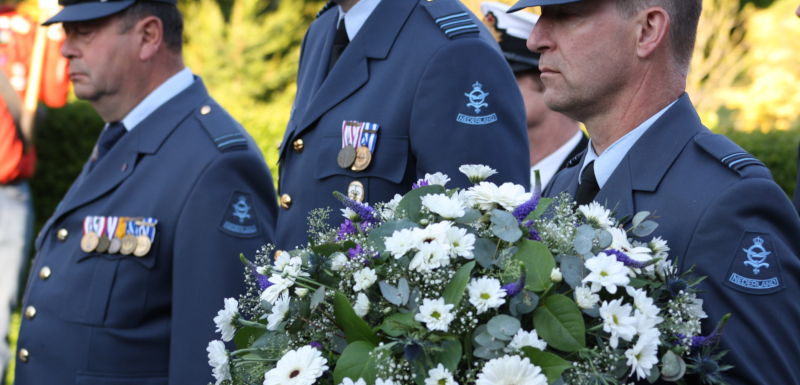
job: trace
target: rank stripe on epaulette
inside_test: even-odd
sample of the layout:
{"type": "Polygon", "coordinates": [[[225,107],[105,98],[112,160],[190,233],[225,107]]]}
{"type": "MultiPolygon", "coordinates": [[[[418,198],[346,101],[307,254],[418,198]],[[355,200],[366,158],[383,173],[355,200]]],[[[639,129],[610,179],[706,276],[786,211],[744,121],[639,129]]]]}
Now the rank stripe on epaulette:
{"type": "Polygon", "coordinates": [[[734,157],[744,155],[748,155],[748,153],[744,152],[737,152],[739,153],[734,153],[726,156],[721,159],[720,161],[724,163],[728,161],[730,159],[734,157]]]}
{"type": "Polygon", "coordinates": [[[435,19],[435,22],[444,32],[450,38],[466,33],[479,31],[478,27],[467,12],[462,12],[435,19]],[[450,27],[455,26],[457,27],[450,27]]]}
{"type": "Polygon", "coordinates": [[[214,139],[214,141],[218,148],[224,149],[233,145],[240,144],[246,144],[246,140],[242,134],[238,133],[223,135],[214,139]]]}

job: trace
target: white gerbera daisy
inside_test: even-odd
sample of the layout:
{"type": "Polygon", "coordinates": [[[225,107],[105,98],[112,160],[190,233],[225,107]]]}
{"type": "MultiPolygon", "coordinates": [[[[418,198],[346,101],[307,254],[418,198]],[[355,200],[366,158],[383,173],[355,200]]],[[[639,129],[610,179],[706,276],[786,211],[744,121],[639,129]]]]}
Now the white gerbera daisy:
{"type": "Polygon", "coordinates": [[[449,265],[449,246],[436,241],[419,244],[417,251],[409,264],[409,268],[415,271],[422,272],[431,271],[437,268],[449,265]]]}
{"type": "Polygon", "coordinates": [[[485,165],[473,164],[467,164],[459,167],[459,171],[466,175],[469,180],[473,183],[478,183],[483,181],[489,177],[496,174],[497,171],[485,165]]]}
{"type": "Polygon", "coordinates": [[[603,301],[599,310],[600,315],[603,320],[603,330],[611,334],[609,344],[613,348],[618,347],[618,339],[621,338],[626,341],[631,341],[636,334],[636,326],[637,320],[631,315],[632,311],[631,305],[627,304],[622,305],[622,299],[616,299],[609,302],[603,301]]]}
{"type": "Polygon", "coordinates": [[[346,266],[349,260],[345,254],[340,252],[335,252],[337,253],[332,254],[331,265],[332,270],[337,272],[343,270],[346,266]]]}
{"type": "Polygon", "coordinates": [[[445,233],[445,241],[450,248],[450,255],[454,257],[459,256],[468,259],[472,259],[474,255],[473,251],[476,238],[475,235],[467,233],[465,229],[453,226],[450,226],[445,233]]]}
{"type": "Polygon", "coordinates": [[[356,301],[353,307],[354,311],[360,317],[364,317],[369,311],[370,307],[370,303],[368,297],[363,293],[358,293],[356,301]]]}
{"type": "Polygon", "coordinates": [[[592,290],[588,287],[583,286],[575,287],[574,297],[578,306],[582,309],[590,309],[596,306],[600,299],[599,295],[592,292],[592,290]]]}
{"type": "Polygon", "coordinates": [[[426,173],[424,180],[428,182],[431,185],[438,185],[445,186],[450,180],[449,176],[445,174],[440,172],[435,172],[437,173],[431,174],[426,173]]]}
{"type": "Polygon", "coordinates": [[[496,205],[494,198],[498,193],[498,186],[490,182],[481,182],[469,188],[465,193],[465,197],[470,207],[477,208],[484,211],[488,211],[494,208],[496,205]]]}
{"type": "Polygon", "coordinates": [[[208,359],[208,363],[212,368],[212,373],[216,381],[214,385],[218,385],[225,380],[231,380],[229,361],[229,357],[223,342],[219,340],[213,340],[207,345],[208,359]]]}
{"type": "Polygon", "coordinates": [[[452,373],[440,363],[439,363],[437,367],[429,370],[428,372],[428,376],[425,380],[425,385],[458,385],[458,384],[453,377],[452,373]]]}
{"type": "Polygon", "coordinates": [[[579,206],[577,210],[586,219],[588,223],[600,228],[606,229],[614,225],[614,222],[611,218],[611,212],[597,202],[592,202],[588,204],[579,206]]]}
{"type": "Polygon", "coordinates": [[[433,300],[427,298],[423,300],[423,304],[419,307],[418,312],[415,316],[415,320],[425,323],[428,330],[434,331],[437,330],[447,332],[449,325],[454,319],[452,312],[454,305],[450,304],[446,304],[443,298],[440,298],[433,300]]]}
{"type": "Polygon", "coordinates": [[[532,347],[541,350],[545,350],[547,346],[547,342],[539,338],[536,329],[529,332],[522,329],[519,329],[512,339],[508,346],[504,350],[510,353],[519,352],[524,347],[532,347]]]}
{"type": "Polygon", "coordinates": [[[394,231],[391,236],[385,238],[384,242],[386,250],[390,253],[397,259],[401,258],[407,253],[419,245],[419,239],[412,229],[399,229],[401,230],[394,231]]]}
{"type": "Polygon", "coordinates": [[[354,381],[348,377],[345,377],[340,384],[341,385],[367,385],[367,384],[364,379],[360,378],[358,380],[354,381]]]}
{"type": "Polygon", "coordinates": [[[617,261],[614,255],[609,256],[602,252],[595,257],[585,260],[585,266],[591,272],[581,281],[584,283],[591,283],[591,288],[592,292],[598,292],[604,288],[611,294],[615,294],[617,290],[617,286],[627,286],[630,281],[628,274],[629,269],[621,262],[617,261]]]}
{"type": "Polygon", "coordinates": [[[542,372],[541,368],[531,363],[527,357],[523,358],[516,355],[511,355],[493,359],[487,362],[478,376],[475,385],[547,385],[547,378],[542,372]]]}
{"type": "Polygon", "coordinates": [[[276,300],[271,309],[271,313],[268,315],[267,320],[268,320],[267,329],[272,331],[276,330],[282,321],[284,320],[285,316],[289,309],[291,302],[288,293],[284,293],[276,300]]]}
{"type": "Polygon", "coordinates": [[[503,305],[505,302],[506,291],[502,289],[500,281],[494,278],[482,277],[477,279],[473,279],[468,285],[469,301],[477,310],[477,314],[481,314],[491,309],[495,309],[503,305]]]}
{"type": "Polygon", "coordinates": [[[233,298],[224,298],[224,308],[218,311],[217,315],[213,319],[216,326],[216,332],[220,332],[223,341],[231,341],[234,335],[236,328],[234,323],[236,318],[239,316],[238,307],[238,301],[233,298]]]}
{"type": "Polygon", "coordinates": [[[313,347],[307,345],[296,350],[292,350],[283,355],[274,368],[268,371],[265,375],[265,379],[262,385],[272,385],[276,384],[285,385],[312,385],[328,368],[327,361],[322,355],[320,351],[313,347]]]}
{"type": "Polygon", "coordinates": [[[624,354],[627,359],[626,363],[631,369],[631,375],[636,374],[636,378],[640,380],[647,378],[651,370],[658,362],[657,352],[660,340],[657,334],[640,335],[634,346],[626,350],[624,354]]]}
{"type": "Polygon", "coordinates": [[[531,193],[526,191],[523,186],[507,182],[500,185],[497,192],[499,194],[495,197],[495,201],[506,210],[511,211],[531,198],[531,193]]]}
{"type": "Polygon", "coordinates": [[[356,292],[368,289],[377,279],[377,275],[374,269],[367,267],[363,269],[358,271],[353,274],[353,278],[355,282],[354,288],[353,288],[356,292]]]}
{"type": "Polygon", "coordinates": [[[457,197],[451,198],[444,194],[430,194],[422,197],[421,199],[422,205],[432,212],[439,215],[444,218],[449,219],[454,219],[462,217],[465,215],[465,209],[461,202],[457,197]]]}

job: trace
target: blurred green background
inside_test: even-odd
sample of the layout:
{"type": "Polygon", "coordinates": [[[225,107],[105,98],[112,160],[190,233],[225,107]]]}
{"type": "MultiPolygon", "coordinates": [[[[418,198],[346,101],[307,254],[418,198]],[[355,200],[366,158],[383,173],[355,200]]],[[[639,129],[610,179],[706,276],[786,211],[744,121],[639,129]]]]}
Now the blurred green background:
{"type": "MultiPolygon", "coordinates": [[[[791,196],[795,187],[797,151],[800,137],[800,20],[793,14],[800,0],[704,0],[704,11],[699,28],[698,39],[689,79],[688,91],[706,124],[717,132],[725,134],[766,163],[778,183],[791,196]]],[[[179,0],[186,22],[184,55],[188,66],[203,79],[213,96],[248,129],[261,148],[273,174],[277,175],[277,150],[293,101],[300,43],[308,25],[325,2],[321,0],[179,0]]],[[[103,124],[90,105],[73,99],[65,108],[47,111],[46,117],[37,124],[37,144],[40,156],[36,178],[32,181],[37,231],[52,212],[86,160],[103,124]]],[[[479,0],[462,0],[474,11],[478,11],[479,0]]],[[[7,377],[8,385],[13,382],[13,366],[7,377]]]]}

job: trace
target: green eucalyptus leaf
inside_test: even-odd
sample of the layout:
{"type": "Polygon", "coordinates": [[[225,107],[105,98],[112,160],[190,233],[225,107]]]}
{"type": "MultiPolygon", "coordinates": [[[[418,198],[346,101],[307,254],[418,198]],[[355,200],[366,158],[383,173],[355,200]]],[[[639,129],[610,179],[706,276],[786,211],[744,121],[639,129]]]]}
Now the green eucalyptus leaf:
{"type": "Polygon", "coordinates": [[[458,305],[463,297],[467,286],[469,282],[470,274],[476,263],[472,261],[461,266],[448,284],[444,287],[443,297],[446,303],[454,305],[458,305]]]}
{"type": "Polygon", "coordinates": [[[613,237],[610,232],[604,229],[597,229],[595,233],[595,238],[597,239],[598,247],[604,250],[610,247],[613,241],[613,237]]]}
{"type": "Polygon", "coordinates": [[[632,233],[637,237],[641,238],[646,237],[650,235],[655,231],[658,226],[656,222],[651,220],[647,220],[632,229],[632,233]]]}
{"type": "Polygon", "coordinates": [[[540,218],[547,210],[551,206],[553,202],[553,198],[544,198],[543,196],[540,200],[535,210],[528,215],[524,220],[534,220],[540,218]]]}
{"type": "Polygon", "coordinates": [[[536,292],[543,292],[552,284],[550,277],[552,270],[556,267],[555,260],[546,246],[542,242],[527,240],[523,240],[520,245],[514,257],[525,265],[526,275],[526,289],[536,292]]]}
{"type": "Polygon", "coordinates": [[[563,295],[557,294],[545,298],[534,312],[533,321],[538,334],[552,347],[559,350],[572,353],[586,347],[585,336],[585,324],[580,310],[576,304],[569,298],[563,295]]]}
{"type": "Polygon", "coordinates": [[[494,265],[495,261],[495,254],[497,251],[497,243],[485,238],[477,238],[473,250],[474,258],[483,268],[488,269],[494,265]]]}
{"type": "Polygon", "coordinates": [[[572,367],[572,362],[564,359],[557,355],[534,348],[530,347],[523,347],[522,350],[525,356],[529,358],[531,363],[540,367],[551,384],[558,380],[563,372],[571,367],[572,367]]]}
{"type": "Polygon", "coordinates": [[[534,293],[528,290],[524,290],[509,301],[509,309],[512,316],[517,317],[533,312],[538,305],[539,301],[539,297],[534,293]]]}
{"type": "Polygon", "coordinates": [[[325,287],[319,287],[318,289],[314,291],[313,295],[311,296],[310,305],[310,310],[313,311],[317,306],[323,302],[325,298],[325,294],[326,290],[325,287]]]}
{"type": "Polygon", "coordinates": [[[494,235],[506,242],[512,243],[518,241],[522,236],[522,232],[519,227],[520,227],[515,217],[511,213],[502,210],[494,209],[491,213],[490,219],[491,223],[490,229],[494,235]]]}
{"type": "Polygon", "coordinates": [[[470,225],[476,222],[480,219],[481,215],[480,211],[472,208],[465,209],[465,215],[460,218],[456,219],[455,222],[461,224],[470,225]]]}
{"type": "Polygon", "coordinates": [[[377,363],[374,355],[370,354],[376,346],[365,341],[356,341],[351,343],[346,347],[337,361],[333,372],[334,382],[338,384],[342,382],[344,378],[348,378],[355,379],[362,378],[369,383],[374,382],[377,374],[377,363]]]}
{"type": "Polygon", "coordinates": [[[379,281],[379,287],[380,291],[383,297],[390,303],[397,306],[401,306],[405,304],[402,297],[399,289],[390,284],[385,281],[379,281]]]}
{"type": "Polygon", "coordinates": [[[639,212],[634,215],[631,223],[633,227],[637,227],[649,217],[651,213],[648,211],[642,211],[640,212],[639,212]]]}
{"type": "Polygon", "coordinates": [[[473,350],[473,356],[483,359],[488,360],[493,359],[499,357],[503,354],[502,351],[488,349],[488,348],[481,346],[473,350]]]}
{"type": "Polygon", "coordinates": [[[519,319],[504,314],[500,314],[492,318],[487,324],[487,330],[496,339],[504,341],[510,341],[520,328],[521,326],[519,319]]]}
{"type": "Polygon", "coordinates": [[[373,345],[377,345],[378,339],[367,323],[356,314],[346,296],[340,292],[336,292],[334,296],[334,316],[336,325],[343,331],[348,342],[352,343],[358,341],[365,341],[373,345]]]}
{"type": "Polygon", "coordinates": [[[421,326],[414,318],[414,314],[409,312],[410,313],[395,313],[385,319],[379,328],[383,332],[392,337],[397,337],[408,334],[413,331],[421,328],[421,326]]]}
{"type": "Polygon", "coordinates": [[[410,191],[403,197],[398,205],[398,210],[402,210],[411,221],[418,222],[422,218],[421,211],[422,204],[421,199],[423,196],[431,194],[441,194],[445,192],[445,188],[440,185],[430,185],[428,186],[424,186],[410,191]]]}
{"type": "Polygon", "coordinates": [[[661,373],[665,381],[677,382],[679,380],[686,374],[686,364],[682,358],[670,350],[668,350],[661,359],[662,366],[661,373]]]}
{"type": "Polygon", "coordinates": [[[561,255],[559,258],[559,263],[564,281],[573,289],[576,287],[581,286],[583,278],[589,273],[585,268],[583,259],[581,257],[569,255],[561,255]]]}

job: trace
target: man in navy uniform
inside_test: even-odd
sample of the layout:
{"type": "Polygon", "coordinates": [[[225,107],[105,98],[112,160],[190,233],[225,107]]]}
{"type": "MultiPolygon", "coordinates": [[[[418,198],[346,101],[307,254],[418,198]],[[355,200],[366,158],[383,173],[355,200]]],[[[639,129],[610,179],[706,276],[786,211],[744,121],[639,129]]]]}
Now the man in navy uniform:
{"type": "Polygon", "coordinates": [[[452,179],[448,187],[469,185],[468,180],[457,170],[461,164],[485,164],[499,171],[491,180],[498,183],[508,181],[528,186],[528,155],[523,104],[513,76],[493,39],[477,19],[457,0],[338,0],[327,5],[309,28],[303,42],[295,102],[280,151],[280,211],[277,228],[278,238],[284,247],[292,247],[306,242],[307,217],[310,210],[322,207],[341,208],[331,192],[339,191],[371,203],[390,200],[395,194],[407,192],[415,182],[427,173],[443,172],[452,179]]]}
{"type": "Polygon", "coordinates": [[[205,384],[212,380],[205,347],[215,337],[212,319],[226,297],[237,296],[243,289],[243,268],[238,254],[253,254],[262,244],[272,241],[277,199],[263,158],[249,135],[209,96],[201,80],[184,67],[181,54],[183,20],[174,0],[62,0],[63,10],[45,24],[62,23],[67,37],[61,53],[70,60],[70,75],[77,97],[89,101],[107,124],[83,170],[38,236],[36,257],[26,291],[17,354],[16,383],[20,385],[57,384],[205,384]]]}
{"type": "Polygon", "coordinates": [[[529,12],[506,13],[510,6],[497,2],[483,2],[480,7],[484,17],[483,22],[496,38],[514,74],[524,100],[530,156],[531,185],[535,185],[535,172],[539,171],[541,186],[546,186],[555,174],[566,166],[570,160],[579,155],[587,147],[588,139],[579,128],[579,123],[559,112],[549,109],[544,102],[543,95],[544,87],[539,76],[539,54],[526,49],[526,40],[535,26],[538,16],[529,12]]]}
{"type": "Polygon", "coordinates": [[[584,123],[592,141],[577,165],[559,172],[546,192],[550,196],[566,190],[582,204],[594,200],[614,210],[619,219],[646,209],[658,217],[659,226],[655,234],[666,239],[681,271],[696,266],[696,275],[708,277],[701,285],[705,310],[709,316],[703,330],[708,333],[725,313],[733,313],[721,339],[721,347],[730,351],[722,361],[736,367],[721,374],[729,384],[800,384],[800,371],[795,358],[800,356],[800,259],[800,221],[788,198],[772,179],[767,167],[723,136],[712,134],[701,122],[684,89],[701,8],[701,0],[521,0],[512,9],[542,5],[542,14],[528,41],[528,48],[541,54],[539,66],[547,105],[584,123]]]}

